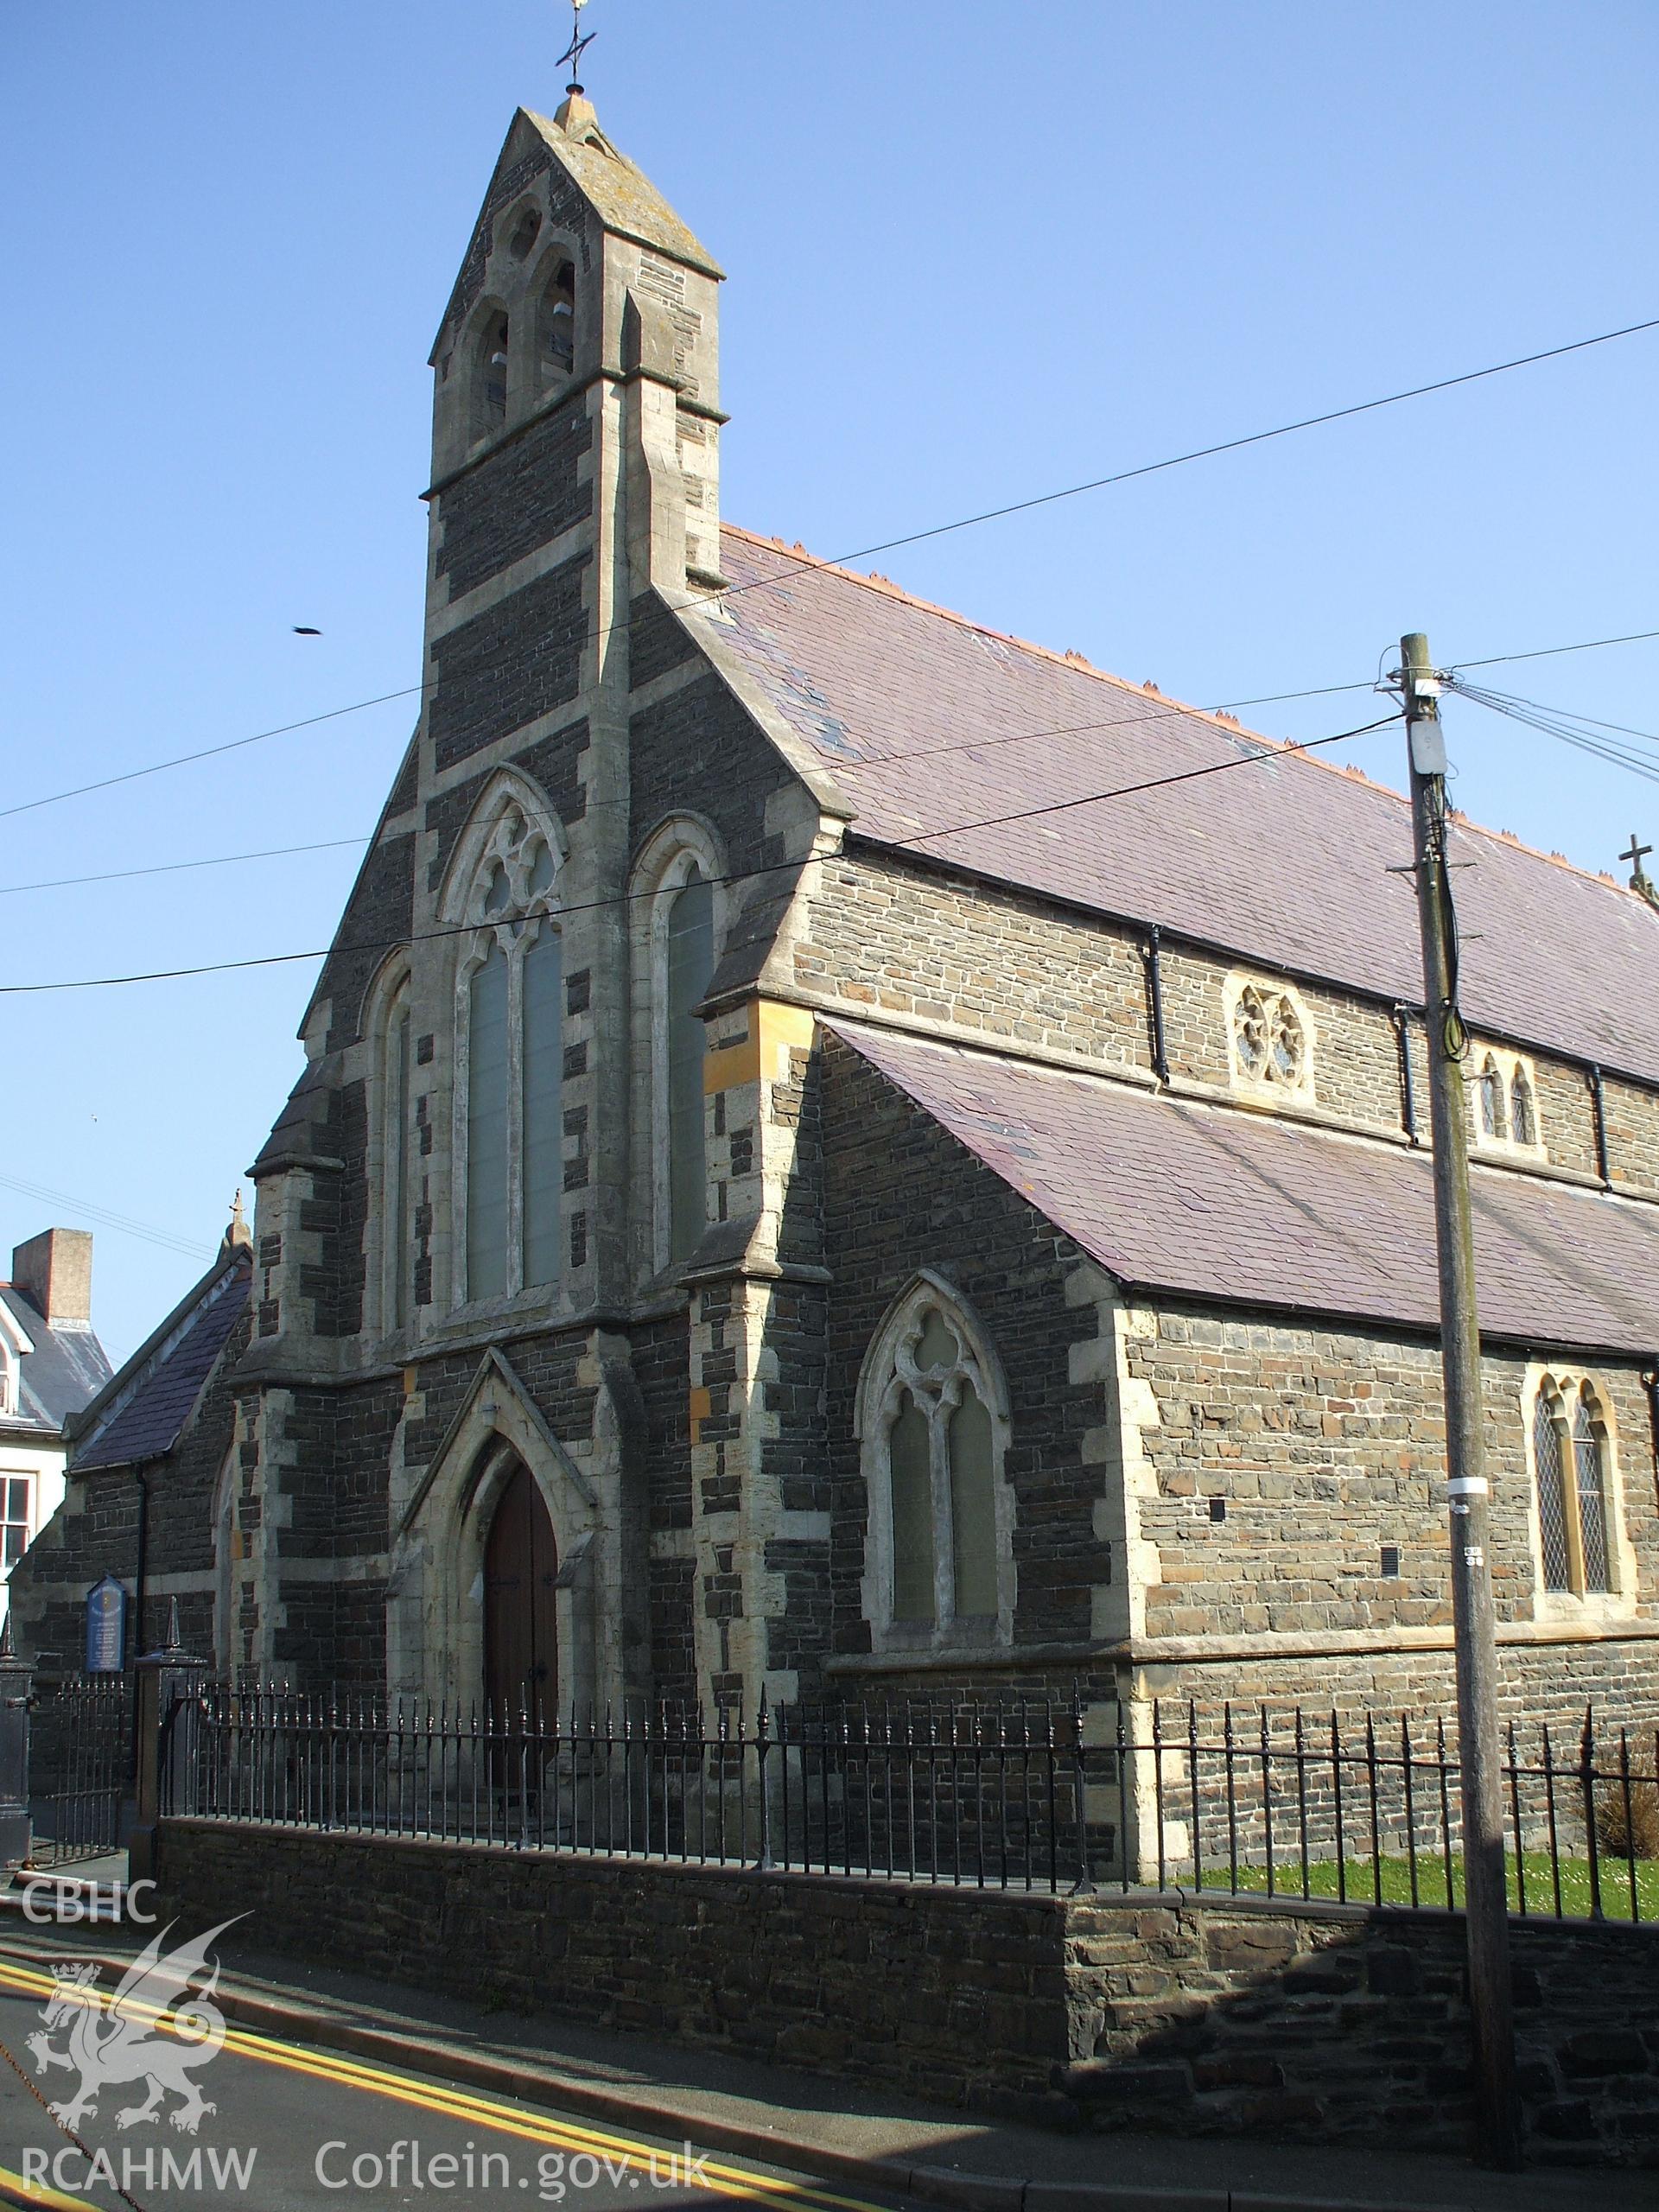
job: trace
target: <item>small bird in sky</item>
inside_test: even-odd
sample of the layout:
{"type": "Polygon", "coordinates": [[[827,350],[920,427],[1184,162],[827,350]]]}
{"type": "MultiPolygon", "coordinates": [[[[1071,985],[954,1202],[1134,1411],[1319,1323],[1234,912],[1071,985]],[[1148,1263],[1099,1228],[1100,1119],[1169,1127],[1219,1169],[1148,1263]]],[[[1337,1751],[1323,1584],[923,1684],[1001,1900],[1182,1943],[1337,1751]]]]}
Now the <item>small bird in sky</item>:
{"type": "Polygon", "coordinates": [[[294,634],[310,637],[319,636],[322,634],[320,629],[311,626],[293,625],[294,634]]]}

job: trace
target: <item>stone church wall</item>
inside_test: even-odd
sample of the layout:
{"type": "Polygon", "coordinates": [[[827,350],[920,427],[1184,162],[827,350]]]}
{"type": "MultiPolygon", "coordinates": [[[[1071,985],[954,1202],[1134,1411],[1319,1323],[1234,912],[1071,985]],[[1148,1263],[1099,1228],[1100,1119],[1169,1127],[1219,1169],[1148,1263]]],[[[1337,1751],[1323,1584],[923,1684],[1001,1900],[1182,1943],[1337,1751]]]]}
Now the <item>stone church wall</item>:
{"type": "MultiPolygon", "coordinates": [[[[788,981],[807,1002],[938,1034],[1152,1077],[1153,1027],[1143,931],[996,885],[947,873],[855,842],[810,873],[787,935],[788,981]]],[[[1291,1101],[1256,1093],[1250,1103],[1399,1138],[1406,1116],[1392,1007],[1351,992],[1296,981],[1294,987],[1315,1039],[1313,1101],[1291,1101]]],[[[1239,1096],[1231,1071],[1227,982],[1242,976],[1275,978],[1272,963],[1164,939],[1160,957],[1166,1046],[1173,1084],[1239,1096]]],[[[1540,1052],[1529,1052],[1547,1164],[1580,1179],[1599,1176],[1592,1096],[1585,1067],[1540,1052]]],[[[1605,1088],[1609,1170],[1615,1187],[1659,1196],[1659,1090],[1608,1076],[1605,1088]]],[[[1429,1125],[1428,1073],[1422,1023],[1414,1014],[1408,1023],[1417,1135],[1427,1145],[1429,1125]]]]}
{"type": "Polygon", "coordinates": [[[592,449],[594,430],[583,393],[576,393],[528,424],[520,435],[498,446],[448,483],[439,496],[440,535],[435,558],[435,574],[448,581],[451,601],[457,600],[592,514],[593,486],[580,465],[592,449]]]}
{"type": "MultiPolygon", "coordinates": [[[[1147,1638],[1166,1640],[1179,1696],[1450,1711],[1441,1381],[1438,1350],[1427,1341],[1338,1326],[1240,1319],[1185,1305],[1131,1313],[1124,1330],[1128,1374],[1148,1388],[1157,1418],[1136,1423],[1128,1453],[1144,1470],[1136,1502],[1140,1534],[1158,1566],[1144,1592],[1147,1638]],[[1399,1629],[1443,1648],[1366,1650],[1399,1629]],[[1398,1573],[1383,1576],[1382,1547],[1398,1548],[1398,1573]]],[[[1659,1723],[1659,1509],[1651,1421],[1638,1370],[1611,1363],[1591,1367],[1611,1421],[1612,1535],[1624,1593],[1604,1599],[1544,1598],[1535,1559],[1534,1491],[1527,1422],[1536,1367],[1516,1357],[1489,1356],[1484,1363],[1493,1581],[1499,1621],[1510,1637],[1503,1656],[1507,1700],[1514,1715],[1576,1726],[1588,1698],[1609,1700],[1609,1717],[1659,1723]]]]}
{"type": "MultiPolygon", "coordinates": [[[[825,1245],[835,1259],[830,1307],[826,1440],[835,1499],[831,1557],[836,1653],[868,1652],[871,1642],[861,1593],[868,1506],[853,1420],[861,1367],[887,1308],[924,1266],[952,1279],[982,1318],[1007,1371],[1013,1429],[1007,1471],[1016,1497],[1014,1553],[1018,1580],[1014,1644],[1084,1643],[1091,1635],[1092,1589],[1110,1569],[1093,1520],[1096,1482],[1082,1459],[1084,1433],[1100,1421],[1098,1389],[1071,1380],[1071,1344],[1095,1332],[1096,1315],[1067,1306],[1064,1282],[1078,1255],[1054,1227],[836,1039],[826,1039],[823,1054],[825,1245]]],[[[974,1672],[973,1655],[963,1655],[963,1672],[974,1672]]]]}

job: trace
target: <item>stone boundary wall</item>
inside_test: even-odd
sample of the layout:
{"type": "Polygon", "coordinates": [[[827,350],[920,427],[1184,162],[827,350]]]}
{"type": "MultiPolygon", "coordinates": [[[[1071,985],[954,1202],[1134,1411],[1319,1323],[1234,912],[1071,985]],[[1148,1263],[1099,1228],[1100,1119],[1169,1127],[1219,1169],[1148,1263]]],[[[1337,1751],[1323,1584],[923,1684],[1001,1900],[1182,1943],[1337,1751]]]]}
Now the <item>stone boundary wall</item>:
{"type": "MultiPolygon", "coordinates": [[[[1057,2126],[1376,2140],[1453,2153],[1467,2147],[1468,2046],[1461,1920],[1450,1914],[1151,1895],[1076,1899],[508,1851],[409,1839],[327,1835],[184,1818],[162,1824],[158,1867],[164,1912],[203,1923],[251,1911],[250,1942],[440,1992],[554,2012],[868,2082],[944,2104],[1057,2126]]],[[[1515,1983],[1529,2154],[1538,2162],[1659,2166],[1659,1930],[1537,1923],[1514,1923],[1515,1983]]]]}

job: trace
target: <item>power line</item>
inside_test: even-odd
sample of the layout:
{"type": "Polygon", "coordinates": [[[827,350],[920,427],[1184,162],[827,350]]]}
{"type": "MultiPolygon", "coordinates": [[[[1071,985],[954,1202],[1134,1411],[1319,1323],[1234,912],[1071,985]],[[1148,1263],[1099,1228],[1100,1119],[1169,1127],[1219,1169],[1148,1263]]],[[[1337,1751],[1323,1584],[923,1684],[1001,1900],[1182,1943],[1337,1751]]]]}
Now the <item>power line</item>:
{"type": "MultiPolygon", "coordinates": [[[[1452,671],[1491,666],[1539,658],[1556,656],[1659,639],[1659,629],[1644,632],[1456,662],[1447,664],[1452,671]]],[[[1218,712],[1266,703],[1279,703],[1376,688],[1373,683],[1360,681],[1275,695],[1267,695],[1223,702],[1211,711],[1218,712]]]]}
{"type": "MultiPolygon", "coordinates": [[[[1591,730],[1615,727],[1594,723],[1584,728],[1586,720],[1533,702],[1454,681],[1448,688],[1471,702],[1535,728],[1587,754],[1623,767],[1647,779],[1659,782],[1659,758],[1653,753],[1643,754],[1610,738],[1592,736],[1591,730]]],[[[1633,730],[1628,734],[1659,748],[1659,735],[1633,730]]]]}
{"type": "Polygon", "coordinates": [[[0,809],[1,820],[239,749],[410,696],[432,687],[430,681],[323,712],[299,721],[86,783],[0,809]]]}
{"type": "MultiPolygon", "coordinates": [[[[871,754],[841,765],[859,769],[906,766],[912,761],[957,753],[984,751],[1051,738],[1125,730],[1198,711],[1173,700],[1161,700],[1149,712],[962,741],[899,753],[871,754]]],[[[154,874],[227,865],[261,859],[366,845],[366,836],[233,855],[213,856],[141,868],[95,873],[82,876],[0,887],[0,897],[52,888],[88,886],[154,874]]],[[[588,800],[588,808],[620,805],[626,802],[588,800]]]]}
{"type": "MultiPolygon", "coordinates": [[[[1094,794],[1074,799],[1051,803],[995,817],[897,841],[905,847],[963,833],[1018,822],[1092,803],[1090,799],[1102,797],[1125,798],[1211,775],[1247,763],[1237,760],[1217,762],[1131,786],[1119,788],[1108,794],[1094,794]]],[[[1249,758],[1253,760],[1282,760],[1286,750],[1299,752],[1368,734],[1400,719],[1396,711],[1360,728],[1287,748],[1265,748],[1249,758]]]]}
{"type": "MultiPolygon", "coordinates": [[[[0,995],[24,995],[178,980],[366,952],[387,952],[411,944],[473,934],[480,925],[467,922],[387,938],[156,971],[45,982],[0,984],[0,995]]],[[[1286,746],[1257,743],[1254,749],[1205,766],[1125,787],[1115,787],[1027,810],[1021,814],[960,823],[924,835],[930,839],[1136,795],[1224,771],[1279,760],[1373,731],[1398,718],[1392,714],[1363,727],[1286,746]]],[[[809,855],[800,859],[772,863],[707,879],[712,883],[739,884],[780,873],[798,873],[815,862],[837,855],[809,855]]],[[[666,894],[660,887],[574,903],[557,911],[560,917],[645,900],[666,894]]],[[[915,844],[914,839],[895,841],[901,848],[915,844]]]]}
{"type": "Polygon", "coordinates": [[[194,1258],[204,1257],[209,1247],[137,1221],[73,1197],[10,1175],[0,1174],[0,1186],[54,1206],[60,1206],[111,1229],[194,1258]]]}
{"type": "MultiPolygon", "coordinates": [[[[1187,451],[855,549],[825,563],[812,559],[788,563],[782,570],[726,587],[712,596],[721,603],[754,590],[773,587],[795,575],[851,563],[1221,455],[1533,365],[1659,328],[1659,316],[1594,335],[1187,451]]],[[[243,747],[433,688],[434,679],[234,741],[0,809],[0,820],[243,747]]],[[[652,617],[630,614],[595,632],[594,644],[652,617]]],[[[1366,686],[1355,684],[1323,687],[1320,691],[1276,696],[1282,699],[1328,695],[1366,686]]],[[[1229,706],[1277,702],[1266,699],[1226,702],[1229,706]]]]}
{"type": "MultiPolygon", "coordinates": [[[[1173,468],[1202,459],[1214,457],[1481,380],[1658,328],[1659,316],[1607,332],[1288,423],[998,507],[868,546],[838,557],[837,566],[1173,468]]],[[[734,591],[756,588],[750,585],[730,588],[734,591]]]]}
{"type": "Polygon", "coordinates": [[[178,862],[8,886],[0,886],[0,897],[54,888],[78,887],[196,869],[209,868],[274,857],[283,857],[365,845],[368,839],[359,836],[239,854],[184,860],[178,862]]]}

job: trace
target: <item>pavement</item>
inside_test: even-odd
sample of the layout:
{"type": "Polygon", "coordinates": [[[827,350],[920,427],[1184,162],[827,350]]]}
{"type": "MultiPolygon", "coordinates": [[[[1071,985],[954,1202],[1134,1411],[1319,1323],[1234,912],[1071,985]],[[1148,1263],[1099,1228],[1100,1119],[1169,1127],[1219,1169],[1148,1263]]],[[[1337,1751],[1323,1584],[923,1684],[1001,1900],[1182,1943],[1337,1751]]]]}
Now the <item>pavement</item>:
{"type": "MultiPolygon", "coordinates": [[[[978,2118],[753,2060],[599,2030],[549,2013],[524,2018],[270,1954],[230,1931],[217,1948],[224,1964],[216,1999],[234,2031],[220,2059],[306,2071],[325,2096],[357,2108],[365,2094],[440,2107],[471,2127],[563,2145],[586,2139],[632,2147],[637,2164],[658,2146],[690,2146],[721,2161],[723,2181],[702,2177],[675,2202],[781,2198],[814,2212],[917,2203],[953,2206],[960,2212],[1655,2212],[1654,2176],[1580,2167],[1497,2176],[1457,2159],[1370,2145],[1321,2145],[1141,2133],[1064,2134],[978,2118]]],[[[30,1925],[15,1892],[0,1897],[0,2005],[5,2048],[16,2052],[17,2009],[42,1989],[54,1960],[99,1958],[105,1987],[146,1935],[128,1924],[30,1925]]],[[[263,2210],[353,2199],[325,2183],[321,2194],[248,2195],[263,2210]]],[[[333,2106],[287,2125],[284,2141],[321,2140],[316,2129],[346,2126],[333,2106]]],[[[112,1899],[124,1866],[73,1869],[112,1899]]],[[[364,2202],[431,2205],[429,2194],[394,2195],[387,2186],[364,2202]]],[[[6,2183],[5,2138],[0,2138],[0,2203],[6,2183]]],[[[480,2212],[494,2199],[474,2193],[463,2200],[480,2212]]],[[[0,2067],[0,2126],[9,2118],[0,2067]]],[[[422,2139],[440,2140],[423,2119],[422,2139]]]]}

